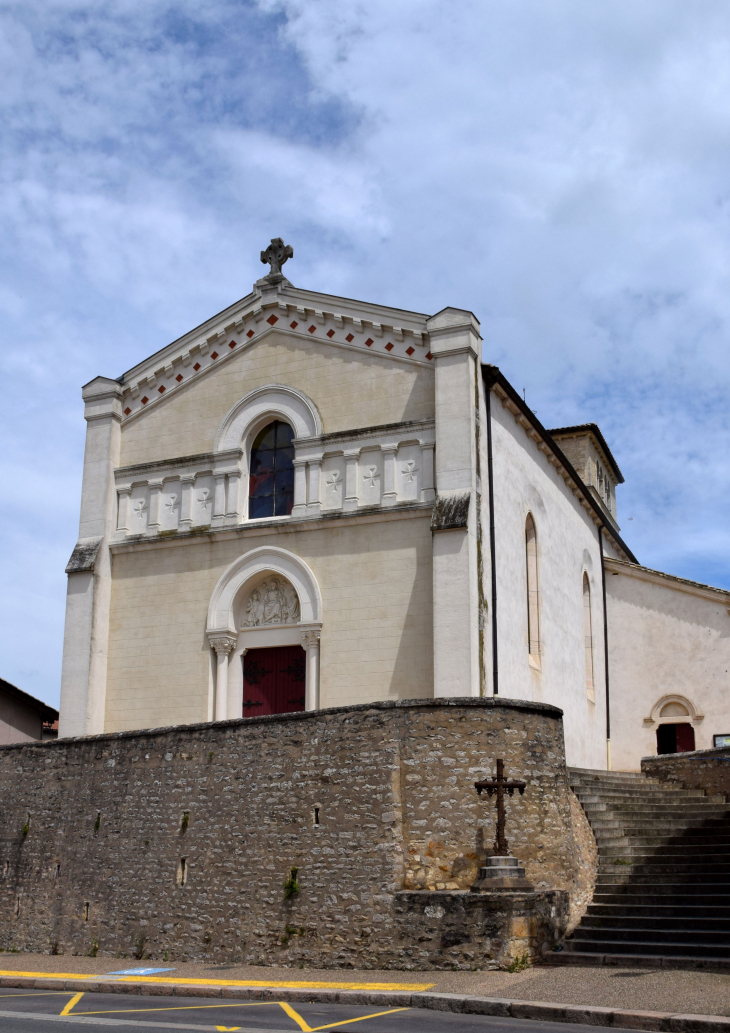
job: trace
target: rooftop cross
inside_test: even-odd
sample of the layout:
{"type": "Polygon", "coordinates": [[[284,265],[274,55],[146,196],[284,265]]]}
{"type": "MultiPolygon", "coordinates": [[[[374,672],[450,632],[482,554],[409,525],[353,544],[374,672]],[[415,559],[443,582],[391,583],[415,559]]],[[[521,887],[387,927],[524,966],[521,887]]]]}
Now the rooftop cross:
{"type": "Polygon", "coordinates": [[[485,789],[489,796],[496,792],[497,821],[495,843],[494,842],[495,855],[505,857],[509,856],[508,844],[505,837],[505,810],[504,797],[505,791],[512,797],[516,788],[522,796],[525,792],[526,782],[519,780],[509,780],[504,778],[504,759],[496,759],[497,774],[491,778],[474,784],[479,796],[485,789]]]}
{"type": "Polygon", "coordinates": [[[270,265],[270,271],[268,275],[272,280],[282,278],[282,266],[289,258],[293,258],[294,253],[291,245],[285,245],[282,238],[273,238],[268,246],[260,255],[261,263],[270,265]]]}

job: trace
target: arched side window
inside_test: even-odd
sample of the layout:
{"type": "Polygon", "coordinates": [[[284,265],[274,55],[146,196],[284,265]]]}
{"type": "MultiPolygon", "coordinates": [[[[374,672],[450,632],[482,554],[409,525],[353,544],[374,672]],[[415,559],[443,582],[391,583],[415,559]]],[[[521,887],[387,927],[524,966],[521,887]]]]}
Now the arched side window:
{"type": "Polygon", "coordinates": [[[249,489],[249,519],[291,515],[294,492],[294,448],[293,443],[294,431],[288,423],[275,419],[256,435],[251,449],[249,489]]]}
{"type": "Polygon", "coordinates": [[[588,575],[584,571],[583,580],[583,623],[586,683],[588,698],[595,701],[592,624],[591,601],[590,585],[588,575]]]}
{"type": "Polygon", "coordinates": [[[525,526],[526,559],[528,632],[529,654],[537,661],[540,654],[538,569],[537,560],[537,548],[535,524],[532,516],[528,514],[525,526]]]}

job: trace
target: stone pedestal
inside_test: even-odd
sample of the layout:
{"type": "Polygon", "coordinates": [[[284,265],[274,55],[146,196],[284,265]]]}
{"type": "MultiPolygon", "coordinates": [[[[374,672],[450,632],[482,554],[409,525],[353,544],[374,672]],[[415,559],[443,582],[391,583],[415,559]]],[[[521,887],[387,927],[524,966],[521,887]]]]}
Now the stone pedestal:
{"type": "Polygon", "coordinates": [[[486,859],[485,865],[480,868],[478,879],[471,886],[470,891],[475,893],[486,892],[534,892],[534,887],[525,877],[526,873],[525,868],[520,866],[517,858],[506,856],[494,856],[486,859]]]}

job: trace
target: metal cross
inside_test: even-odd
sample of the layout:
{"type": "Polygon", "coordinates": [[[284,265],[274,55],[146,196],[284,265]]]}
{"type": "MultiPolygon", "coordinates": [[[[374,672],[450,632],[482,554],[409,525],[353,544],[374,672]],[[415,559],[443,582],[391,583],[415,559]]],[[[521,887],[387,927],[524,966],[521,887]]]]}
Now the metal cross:
{"type": "Polygon", "coordinates": [[[509,856],[508,842],[505,837],[505,808],[504,797],[505,791],[511,796],[518,790],[520,795],[524,794],[526,782],[519,780],[509,780],[504,778],[504,759],[496,759],[497,774],[491,778],[474,784],[479,796],[485,789],[489,796],[496,792],[497,822],[494,848],[496,856],[509,856]]]}
{"type": "Polygon", "coordinates": [[[282,266],[289,258],[293,258],[294,253],[291,245],[285,245],[282,238],[273,238],[267,249],[261,252],[260,259],[263,264],[270,264],[270,270],[268,276],[273,277],[282,277],[282,266]]]}

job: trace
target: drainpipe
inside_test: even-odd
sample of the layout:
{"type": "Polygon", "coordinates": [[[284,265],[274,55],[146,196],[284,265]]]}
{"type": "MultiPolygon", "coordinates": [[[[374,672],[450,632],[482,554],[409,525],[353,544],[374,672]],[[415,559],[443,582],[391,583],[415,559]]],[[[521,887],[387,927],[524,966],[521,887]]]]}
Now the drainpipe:
{"type": "Polygon", "coordinates": [[[604,524],[598,527],[602,581],[603,611],[604,645],[605,679],[606,732],[606,754],[607,770],[611,771],[611,737],[610,714],[609,670],[607,606],[606,575],[604,558],[603,539],[604,524]]]}
{"type": "Polygon", "coordinates": [[[487,445],[488,492],[490,519],[490,553],[491,575],[491,613],[493,673],[492,677],[493,695],[497,696],[499,692],[498,661],[497,606],[496,546],[495,539],[494,490],[493,465],[492,436],[491,397],[492,385],[489,381],[486,392],[487,445]]]}

